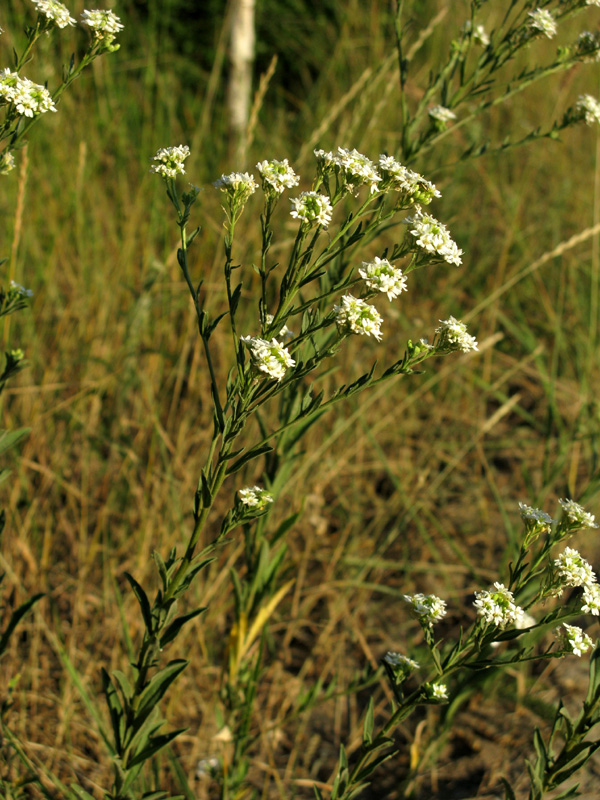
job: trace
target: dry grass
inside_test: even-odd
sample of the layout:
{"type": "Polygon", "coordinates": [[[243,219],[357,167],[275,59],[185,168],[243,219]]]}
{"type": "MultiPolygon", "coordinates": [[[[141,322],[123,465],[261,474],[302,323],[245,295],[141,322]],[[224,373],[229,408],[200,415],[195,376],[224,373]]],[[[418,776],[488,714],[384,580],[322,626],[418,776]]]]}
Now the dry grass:
{"type": "MultiPolygon", "coordinates": [[[[310,797],[312,780],[328,785],[341,741],[359,745],[363,695],[330,699],[301,720],[286,720],[296,696],[319,679],[343,687],[388,649],[419,652],[419,634],[398,600],[410,590],[440,593],[453,609],[448,635],[468,611],[469,595],[506,568],[514,535],[516,500],[523,499],[554,509],[556,497],[595,498],[598,433],[598,273],[595,132],[576,129],[561,144],[547,143],[438,174],[445,196],[437,211],[467,253],[464,267],[411,277],[410,293],[387,322],[386,343],[375,349],[382,361],[395,356],[407,339],[431,334],[438,319],[452,313],[467,318],[482,344],[481,355],[448,360],[348,405],[313,428],[281,499],[282,506],[305,509],[289,538],[289,573],[296,583],[271,624],[251,778],[265,798],[310,797]]],[[[57,118],[35,131],[21,177],[4,181],[0,251],[11,255],[11,275],[36,291],[32,312],[12,319],[10,346],[25,346],[31,366],[7,394],[3,426],[31,425],[32,432],[13,464],[15,478],[4,487],[8,518],[0,562],[18,602],[40,587],[46,595],[1,666],[3,678],[21,672],[12,723],[31,754],[64,778],[76,773],[92,793],[110,781],[99,740],[64,660],[71,660],[91,697],[99,696],[99,666],[122,669],[141,630],[135,602],[125,587],[125,570],[152,587],[151,550],[183,545],[189,527],[192,496],[212,427],[206,370],[174,252],[176,235],[158,182],[147,174],[147,156],[160,146],[190,139],[196,145],[188,173],[204,181],[238,165],[226,164],[218,106],[220,70],[205,83],[208,112],[199,93],[180,114],[172,77],[159,66],[149,87],[136,80],[146,66],[124,50],[105,61],[63,101],[57,118]]],[[[412,758],[414,797],[488,797],[500,774],[520,775],[532,728],[544,710],[526,699],[533,681],[545,702],[576,690],[562,664],[552,672],[508,674],[499,693],[483,684],[460,712],[456,731],[432,765],[425,756],[431,735],[443,721],[430,709],[400,730],[407,756],[384,771],[371,797],[400,797],[398,788],[412,758]],[[501,713],[507,721],[501,737],[494,722],[501,713]]],[[[301,174],[308,172],[312,145],[349,144],[372,154],[395,147],[397,123],[391,33],[379,30],[363,53],[352,48],[362,37],[359,19],[348,23],[300,112],[283,111],[265,77],[263,105],[256,121],[247,165],[267,155],[290,158],[301,174]],[[284,144],[292,126],[295,130],[296,153],[284,144]]],[[[210,610],[177,641],[177,650],[191,661],[164,710],[172,724],[189,728],[174,748],[197,797],[211,797],[209,784],[193,780],[196,761],[223,749],[214,712],[233,604],[227,570],[241,555],[234,542],[194,587],[191,601],[210,610]]],[[[207,185],[201,208],[203,240],[193,257],[213,309],[223,304],[219,200],[207,185]]],[[[486,122],[493,137],[527,119],[548,119],[587,86],[588,72],[564,78],[553,109],[544,90],[486,122]]],[[[249,264],[260,234],[249,207],[240,224],[238,260],[249,264]]],[[[447,34],[433,25],[415,58],[423,61],[408,91],[417,96],[428,60],[447,34]]],[[[338,374],[357,374],[371,359],[354,340],[341,357],[338,374]]],[[[229,357],[225,338],[217,348],[218,371],[224,377],[229,357]]],[[[599,553],[593,537],[579,542],[589,558],[599,553]]],[[[218,510],[226,509],[235,485],[226,484],[218,510]]],[[[376,712],[386,715],[386,687],[382,684],[376,712]]],[[[290,244],[284,235],[274,251],[282,258],[290,244]]],[[[250,271],[244,298],[253,297],[250,271]]],[[[448,10],[443,0],[427,9],[448,10]]],[[[11,0],[14,16],[24,4],[11,0]]]]}

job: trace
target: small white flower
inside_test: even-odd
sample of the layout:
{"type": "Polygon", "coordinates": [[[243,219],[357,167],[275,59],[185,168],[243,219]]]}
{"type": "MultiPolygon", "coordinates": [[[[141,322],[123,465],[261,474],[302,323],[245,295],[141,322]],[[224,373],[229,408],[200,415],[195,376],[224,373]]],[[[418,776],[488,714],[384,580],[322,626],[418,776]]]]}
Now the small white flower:
{"type": "Polygon", "coordinates": [[[591,5],[600,6],[600,0],[586,0],[586,5],[591,5]]]}
{"type": "Polygon", "coordinates": [[[150,171],[158,174],[166,178],[175,178],[176,176],[185,174],[184,161],[190,156],[190,148],[186,145],[180,145],[159,149],[152,160],[159,163],[152,165],[150,171]]]}
{"type": "Polygon", "coordinates": [[[428,683],[423,685],[424,692],[427,699],[433,702],[441,702],[449,700],[448,690],[445,684],[435,683],[428,683]]]}
{"type": "Polygon", "coordinates": [[[249,349],[251,354],[252,362],[255,368],[277,381],[281,381],[285,375],[287,370],[295,365],[295,361],[290,355],[287,349],[274,338],[270,342],[266,340],[256,337],[247,336],[240,338],[249,349]]]}
{"type": "Polygon", "coordinates": [[[441,105],[435,105],[428,110],[428,113],[431,118],[439,122],[443,123],[447,123],[452,121],[456,119],[456,114],[449,109],[441,105]]]}
{"type": "Polygon", "coordinates": [[[387,188],[388,184],[392,189],[408,194],[412,203],[418,203],[429,204],[434,197],[440,198],[441,194],[434,184],[426,180],[423,176],[401,164],[393,156],[379,155],[379,168],[383,181],[382,188],[387,188]]]}
{"type": "Polygon", "coordinates": [[[404,600],[410,607],[413,614],[424,624],[430,626],[439,621],[446,615],[446,602],[435,595],[426,595],[420,593],[413,595],[404,595],[404,600]]]}
{"type": "Polygon", "coordinates": [[[283,193],[286,188],[291,188],[299,184],[300,178],[289,165],[287,158],[282,161],[273,160],[269,161],[265,160],[257,164],[256,168],[259,172],[263,180],[263,186],[267,189],[269,188],[279,194],[283,193]]]}
{"type": "Polygon", "coordinates": [[[474,41],[483,47],[487,47],[490,43],[490,38],[482,24],[478,24],[473,28],[471,20],[466,20],[464,27],[465,32],[472,32],[471,34],[474,41]]]}
{"type": "Polygon", "coordinates": [[[595,583],[584,586],[584,590],[582,599],[583,603],[581,610],[584,613],[589,613],[596,616],[600,615],[600,587],[595,583]]]}
{"type": "Polygon", "coordinates": [[[292,207],[291,216],[307,224],[316,223],[326,229],[331,221],[332,211],[332,207],[328,197],[313,191],[308,192],[302,192],[298,198],[291,199],[292,207]]]}
{"type": "Polygon", "coordinates": [[[595,522],[595,517],[584,509],[583,507],[574,501],[569,499],[559,499],[559,503],[565,512],[568,520],[572,525],[576,525],[580,528],[596,528],[600,527],[595,522]]]}
{"type": "Polygon", "coordinates": [[[402,654],[392,651],[388,651],[385,655],[383,660],[393,669],[397,669],[406,672],[418,669],[420,664],[416,661],[402,654]]]}
{"type": "Polygon", "coordinates": [[[81,16],[82,23],[88,26],[92,31],[96,39],[105,39],[112,40],[116,34],[120,32],[124,27],[119,18],[116,14],[110,10],[84,10],[81,16]]]}
{"type": "Polygon", "coordinates": [[[356,298],[351,295],[346,295],[341,298],[341,306],[335,306],[333,310],[336,316],[336,323],[340,332],[344,333],[348,332],[361,335],[372,335],[379,341],[382,337],[381,328],[382,318],[374,306],[368,304],[361,299],[356,298]]]}
{"type": "Polygon", "coordinates": [[[446,320],[440,320],[441,325],[436,329],[435,333],[439,337],[437,347],[441,350],[446,350],[451,351],[460,350],[464,352],[474,351],[478,351],[478,344],[475,337],[468,334],[466,324],[457,320],[452,316],[446,320]]]}
{"type": "Polygon", "coordinates": [[[368,185],[371,193],[375,193],[378,189],[378,184],[381,180],[381,176],[378,174],[372,161],[355,149],[349,150],[338,146],[335,162],[345,174],[348,184],[358,189],[361,185],[368,185]]]}
{"type": "Polygon", "coordinates": [[[584,586],[590,586],[596,582],[596,576],[590,563],[581,557],[578,551],[572,548],[568,547],[554,560],[554,571],[557,585],[558,593],[561,594],[564,588],[584,586]]]}
{"type": "Polygon", "coordinates": [[[562,628],[556,629],[555,633],[559,642],[562,647],[570,649],[574,655],[580,656],[589,650],[592,646],[592,641],[588,634],[584,633],[582,629],[578,627],[563,623],[562,628]]]}
{"type": "Polygon", "coordinates": [[[273,497],[265,490],[257,486],[247,487],[238,491],[240,502],[249,508],[261,510],[269,504],[273,502],[273,497]]]}
{"type": "Polygon", "coordinates": [[[523,521],[530,527],[538,527],[542,529],[546,529],[550,527],[554,521],[547,513],[539,509],[534,508],[524,503],[520,502],[519,503],[520,514],[523,521]]]}
{"type": "Polygon", "coordinates": [[[586,94],[579,97],[576,104],[576,109],[584,120],[587,125],[591,125],[600,122],[600,102],[590,95],[586,94]]]}
{"type": "Polygon", "coordinates": [[[431,215],[424,213],[420,207],[415,206],[416,213],[414,217],[407,217],[404,222],[413,226],[410,230],[411,234],[416,237],[416,244],[425,251],[439,256],[448,263],[459,265],[463,262],[461,258],[463,253],[452,239],[446,227],[431,215]]]}
{"type": "Polygon", "coordinates": [[[0,72],[0,100],[13,105],[18,114],[32,118],[36,115],[49,111],[57,112],[51,95],[44,86],[37,84],[26,78],[22,78],[16,73],[7,68],[0,72]]]}
{"type": "Polygon", "coordinates": [[[76,21],[69,13],[67,8],[63,4],[57,0],[32,0],[39,14],[45,17],[50,21],[54,22],[58,28],[64,28],[68,25],[75,25],[76,21]]]}
{"type": "Polygon", "coordinates": [[[476,592],[474,604],[478,615],[488,624],[492,624],[498,627],[503,628],[512,623],[518,623],[524,611],[514,603],[514,595],[501,583],[495,581],[494,586],[491,590],[476,592]]]}
{"type": "Polygon", "coordinates": [[[399,296],[401,292],[407,290],[407,282],[400,268],[395,267],[386,259],[381,259],[376,256],[373,262],[362,262],[362,266],[359,270],[359,274],[365,281],[369,288],[375,290],[385,293],[390,301],[399,296]]]}
{"type": "Polygon", "coordinates": [[[543,34],[549,38],[552,38],[557,32],[557,25],[551,13],[544,9],[539,8],[532,11],[528,12],[528,16],[531,18],[529,23],[531,28],[543,34]]]}

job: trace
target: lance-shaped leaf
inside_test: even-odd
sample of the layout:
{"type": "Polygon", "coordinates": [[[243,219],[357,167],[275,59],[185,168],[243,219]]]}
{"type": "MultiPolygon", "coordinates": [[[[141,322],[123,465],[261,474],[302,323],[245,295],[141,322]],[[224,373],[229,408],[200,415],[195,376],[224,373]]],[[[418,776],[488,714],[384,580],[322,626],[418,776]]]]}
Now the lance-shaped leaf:
{"type": "Polygon", "coordinates": [[[2,431],[0,434],[0,455],[2,454],[14,446],[22,439],[29,434],[31,428],[21,428],[10,431],[2,431]]]}
{"type": "Polygon", "coordinates": [[[146,594],[140,584],[128,572],[124,572],[125,576],[131,586],[140,606],[146,629],[149,635],[153,636],[152,616],[150,604],[146,594]]]}
{"type": "Polygon", "coordinates": [[[103,691],[105,695],[109,711],[115,744],[115,748],[118,754],[122,756],[122,742],[124,715],[124,710],[117,691],[110,676],[103,667],[101,670],[102,684],[103,691]]]}
{"type": "Polygon", "coordinates": [[[167,745],[187,729],[183,728],[151,738],[145,748],[131,759],[128,766],[132,768],[142,764],[150,758],[157,752],[167,745]]]}
{"type": "Polygon", "coordinates": [[[142,716],[146,717],[156,706],[164,696],[169,687],[182,671],[185,669],[189,662],[184,659],[177,659],[168,663],[167,666],[157,672],[149,682],[141,694],[136,715],[136,719],[142,716]]]}
{"type": "Polygon", "coordinates": [[[233,474],[239,470],[243,466],[250,461],[261,456],[271,451],[272,447],[265,443],[263,443],[249,450],[239,459],[232,465],[229,466],[227,470],[227,475],[233,474]]]}
{"type": "Polygon", "coordinates": [[[30,598],[26,601],[13,612],[6,628],[0,637],[0,657],[5,650],[6,650],[9,640],[20,621],[33,606],[37,602],[44,596],[41,592],[30,598]]]}
{"type": "Polygon", "coordinates": [[[183,626],[189,621],[199,615],[207,609],[203,607],[177,617],[168,625],[160,639],[160,645],[161,649],[165,647],[169,643],[176,637],[183,626]]]}

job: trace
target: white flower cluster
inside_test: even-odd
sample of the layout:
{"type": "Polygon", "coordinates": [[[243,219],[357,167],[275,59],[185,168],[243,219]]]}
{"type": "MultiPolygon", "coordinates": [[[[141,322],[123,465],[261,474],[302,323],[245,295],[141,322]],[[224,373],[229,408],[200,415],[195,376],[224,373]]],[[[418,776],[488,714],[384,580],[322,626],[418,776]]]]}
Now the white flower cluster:
{"type": "Polygon", "coordinates": [[[591,585],[596,583],[596,576],[590,563],[581,557],[580,553],[573,548],[567,547],[554,561],[554,570],[557,586],[557,595],[562,594],[564,588],[573,587],[582,587],[591,585]]]}
{"type": "Polygon", "coordinates": [[[84,10],[81,16],[83,24],[87,25],[93,32],[95,39],[107,39],[111,40],[124,27],[119,18],[116,14],[110,10],[84,10]]]}
{"type": "Polygon", "coordinates": [[[538,8],[527,13],[530,18],[530,27],[536,31],[538,31],[551,39],[557,32],[557,25],[551,13],[545,9],[538,8]]]}
{"type": "Polygon", "coordinates": [[[58,28],[64,28],[68,25],[75,25],[76,21],[69,13],[68,9],[62,3],[57,0],[32,0],[39,14],[55,24],[58,28]]]}
{"type": "Polygon", "coordinates": [[[539,509],[534,508],[524,503],[519,502],[519,509],[522,520],[530,527],[545,529],[551,526],[554,521],[547,513],[539,509]]]}
{"type": "Polygon", "coordinates": [[[221,178],[213,183],[215,187],[225,192],[232,197],[234,197],[241,202],[245,202],[257,189],[258,185],[254,179],[254,176],[246,172],[244,173],[235,172],[227,175],[222,174],[221,178]]]}
{"type": "Polygon", "coordinates": [[[364,300],[356,298],[351,295],[346,295],[341,298],[341,306],[334,306],[333,310],[336,316],[336,323],[340,332],[374,336],[379,341],[382,337],[381,328],[382,318],[374,306],[367,304],[364,300]]]}
{"type": "Polygon", "coordinates": [[[280,195],[287,188],[291,188],[299,184],[300,178],[289,165],[287,158],[282,161],[274,160],[269,161],[265,160],[257,164],[256,167],[260,174],[263,180],[263,185],[265,189],[270,189],[280,195]]]}
{"type": "Polygon", "coordinates": [[[240,338],[250,350],[253,365],[261,372],[277,381],[281,381],[288,369],[295,366],[295,361],[290,355],[287,349],[274,338],[270,342],[266,340],[256,337],[247,336],[240,338]]]}
{"type": "Polygon", "coordinates": [[[302,192],[300,196],[291,200],[293,208],[291,212],[291,216],[307,224],[316,223],[326,229],[331,221],[332,211],[332,207],[329,198],[314,191],[302,192]]]}
{"type": "Polygon", "coordinates": [[[478,614],[487,624],[493,624],[498,627],[503,628],[512,623],[518,623],[523,614],[523,610],[515,604],[513,594],[501,583],[495,582],[492,590],[476,592],[474,604],[478,614]]]}
{"type": "Polygon", "coordinates": [[[584,633],[582,629],[576,626],[563,623],[562,628],[556,629],[556,634],[560,644],[565,648],[569,649],[575,655],[580,656],[589,650],[592,646],[592,641],[588,634],[584,633]]]}
{"type": "Polygon", "coordinates": [[[585,4],[587,5],[591,5],[600,6],[600,0],[586,0],[585,4]]]}
{"type": "Polygon", "coordinates": [[[4,152],[0,157],[0,175],[6,175],[10,173],[15,167],[15,160],[13,155],[9,152],[4,152]]]}
{"type": "Polygon", "coordinates": [[[435,197],[441,198],[441,194],[434,184],[426,180],[423,176],[401,164],[391,156],[379,155],[379,167],[383,180],[382,188],[388,187],[406,194],[411,198],[411,202],[427,204],[435,197]]]}
{"type": "Polygon", "coordinates": [[[32,118],[37,115],[48,111],[57,112],[51,95],[44,86],[37,84],[26,78],[22,78],[16,73],[7,68],[0,72],[0,100],[13,105],[18,114],[32,118]]]}
{"type": "Polygon", "coordinates": [[[600,586],[595,583],[584,586],[583,597],[582,596],[583,603],[581,609],[582,613],[589,613],[596,616],[600,616],[600,586]]]}
{"type": "Polygon", "coordinates": [[[428,110],[428,113],[431,118],[439,122],[444,123],[450,122],[456,119],[456,114],[449,109],[441,105],[435,105],[428,110]]]}
{"type": "Polygon", "coordinates": [[[273,501],[272,495],[262,488],[257,486],[243,488],[238,492],[241,504],[253,509],[261,510],[273,501]]]}
{"type": "Polygon", "coordinates": [[[396,669],[404,671],[411,671],[419,668],[419,663],[416,661],[404,655],[389,650],[385,655],[383,659],[392,669],[396,669]]]}
{"type": "Polygon", "coordinates": [[[410,607],[413,614],[418,617],[422,624],[430,626],[439,621],[446,615],[446,602],[435,595],[426,595],[419,593],[414,595],[404,595],[404,600],[410,607]]]}
{"type": "Polygon", "coordinates": [[[345,178],[348,186],[357,191],[362,185],[368,185],[372,194],[378,191],[378,184],[382,179],[371,160],[355,149],[351,150],[338,146],[336,154],[322,150],[315,150],[314,153],[321,168],[327,171],[338,170],[345,178]]]}
{"type": "Polygon", "coordinates": [[[416,213],[414,217],[407,217],[404,222],[413,226],[409,232],[416,237],[416,244],[427,252],[436,254],[448,263],[458,265],[462,263],[461,256],[463,252],[452,239],[445,225],[433,217],[423,212],[420,206],[415,206],[416,213]]]}
{"type": "Polygon", "coordinates": [[[176,176],[185,174],[184,163],[185,159],[190,155],[190,148],[186,145],[180,145],[159,149],[152,160],[159,163],[152,165],[150,171],[158,174],[166,178],[175,178],[176,176]]]}
{"type": "Polygon", "coordinates": [[[584,120],[587,125],[591,125],[600,122],[600,103],[593,96],[586,94],[579,97],[576,104],[576,109],[584,120]]]}
{"type": "Polygon", "coordinates": [[[435,331],[439,338],[437,347],[442,350],[446,349],[451,350],[460,350],[464,352],[474,351],[478,351],[478,344],[476,339],[472,335],[468,334],[466,324],[451,317],[446,320],[440,320],[441,324],[435,331]]]}
{"type": "Polygon", "coordinates": [[[381,259],[376,256],[373,262],[362,262],[362,267],[358,270],[360,275],[364,280],[369,288],[386,294],[390,301],[399,296],[401,292],[407,290],[407,282],[400,268],[395,267],[386,259],[381,259]]]}
{"type": "Polygon", "coordinates": [[[595,521],[595,517],[584,509],[583,507],[574,501],[569,499],[559,499],[559,503],[563,509],[570,524],[580,527],[578,528],[598,528],[599,526],[595,521]]]}

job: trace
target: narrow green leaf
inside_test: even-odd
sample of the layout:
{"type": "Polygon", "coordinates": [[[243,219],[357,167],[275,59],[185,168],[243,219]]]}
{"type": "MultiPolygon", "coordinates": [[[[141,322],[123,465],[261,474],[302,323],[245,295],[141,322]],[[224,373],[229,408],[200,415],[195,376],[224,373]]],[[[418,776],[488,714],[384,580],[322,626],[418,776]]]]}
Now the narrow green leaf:
{"type": "Polygon", "coordinates": [[[516,800],[515,794],[512,788],[508,782],[505,778],[501,778],[501,781],[504,786],[505,792],[505,800],[516,800]]]}
{"type": "Polygon", "coordinates": [[[164,561],[162,557],[159,552],[155,550],[152,553],[152,557],[157,567],[163,586],[163,590],[167,591],[166,590],[168,585],[168,575],[166,566],[164,561]]]}
{"type": "Polygon", "coordinates": [[[534,729],[533,740],[534,747],[538,758],[536,769],[540,777],[544,776],[547,770],[548,764],[548,757],[547,750],[539,729],[537,727],[534,729]]]}
{"type": "Polygon", "coordinates": [[[101,669],[102,685],[110,715],[115,743],[116,750],[119,755],[122,755],[121,725],[123,718],[123,708],[117,691],[107,671],[103,668],[101,669]]]}
{"type": "Polygon", "coordinates": [[[206,606],[190,612],[184,615],[180,615],[173,620],[160,638],[160,645],[161,649],[174,640],[184,625],[189,621],[202,613],[206,610],[206,606]]]}
{"type": "Polygon", "coordinates": [[[15,629],[21,620],[33,606],[37,602],[44,596],[43,593],[39,593],[30,598],[13,612],[7,626],[0,639],[0,657],[5,650],[15,629]]]}
{"type": "Polygon", "coordinates": [[[580,784],[578,783],[573,786],[567,789],[563,792],[553,798],[553,800],[568,800],[571,798],[577,797],[580,794],[579,789],[580,784]]]}
{"type": "Polygon", "coordinates": [[[22,439],[28,435],[31,429],[29,428],[21,428],[10,431],[2,431],[0,434],[0,455],[14,446],[22,439]]]}
{"type": "Polygon", "coordinates": [[[128,705],[133,695],[133,688],[126,675],[121,670],[114,670],[112,673],[112,678],[117,681],[126,705],[128,705]]]}
{"type": "Polygon", "coordinates": [[[145,711],[151,711],[161,700],[169,687],[182,671],[185,669],[189,662],[183,659],[177,659],[168,663],[166,667],[158,671],[152,678],[140,696],[138,708],[138,713],[140,714],[145,711]]]}
{"type": "Polygon", "coordinates": [[[149,744],[128,763],[129,768],[133,768],[138,765],[140,765],[153,756],[154,754],[167,745],[188,728],[182,728],[169,733],[154,737],[150,740],[149,744]]]}
{"type": "Polygon", "coordinates": [[[125,780],[121,789],[121,795],[125,797],[137,779],[143,767],[143,761],[133,767],[129,768],[125,780]]]}
{"type": "Polygon", "coordinates": [[[374,703],[373,696],[370,696],[369,702],[363,726],[363,746],[366,747],[371,744],[374,725],[374,703]]]}
{"type": "Polygon", "coordinates": [[[127,572],[123,573],[131,586],[140,606],[146,629],[149,635],[153,637],[153,631],[151,607],[146,594],[141,586],[132,575],[127,572]]]}
{"type": "Polygon", "coordinates": [[[253,448],[248,451],[232,465],[228,467],[226,475],[230,475],[238,471],[243,466],[250,461],[261,456],[262,455],[272,451],[272,447],[268,444],[264,443],[253,448]]]}

